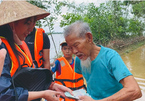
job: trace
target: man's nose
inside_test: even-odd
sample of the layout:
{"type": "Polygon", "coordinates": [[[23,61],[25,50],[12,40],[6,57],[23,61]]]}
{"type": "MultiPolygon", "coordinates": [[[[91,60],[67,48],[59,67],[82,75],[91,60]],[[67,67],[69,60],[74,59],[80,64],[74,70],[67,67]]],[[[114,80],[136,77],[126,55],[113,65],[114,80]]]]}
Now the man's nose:
{"type": "Polygon", "coordinates": [[[70,52],[72,50],[69,48],[65,50],[67,51],[65,52],[70,52]]]}
{"type": "Polygon", "coordinates": [[[67,48],[66,52],[68,53],[69,51],[67,48]]]}

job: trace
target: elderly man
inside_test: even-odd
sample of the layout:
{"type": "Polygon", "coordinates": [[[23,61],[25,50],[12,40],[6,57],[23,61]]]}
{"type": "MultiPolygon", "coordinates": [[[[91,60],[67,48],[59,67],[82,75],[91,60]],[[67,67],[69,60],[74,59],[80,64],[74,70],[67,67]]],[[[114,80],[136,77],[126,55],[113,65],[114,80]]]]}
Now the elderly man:
{"type": "Polygon", "coordinates": [[[77,57],[76,56],[75,68],[75,72],[76,72],[83,75],[86,80],[87,86],[87,91],[91,97],[87,96],[81,96],[79,101],[127,101],[131,101],[136,99],[142,96],[141,91],[137,83],[134,78],[130,72],[127,68],[120,56],[116,51],[102,46],[100,45],[95,45],[93,41],[93,37],[88,24],[84,22],[80,21],[78,21],[68,26],[64,31],[64,36],[67,43],[71,48],[73,52],[77,57]]]}

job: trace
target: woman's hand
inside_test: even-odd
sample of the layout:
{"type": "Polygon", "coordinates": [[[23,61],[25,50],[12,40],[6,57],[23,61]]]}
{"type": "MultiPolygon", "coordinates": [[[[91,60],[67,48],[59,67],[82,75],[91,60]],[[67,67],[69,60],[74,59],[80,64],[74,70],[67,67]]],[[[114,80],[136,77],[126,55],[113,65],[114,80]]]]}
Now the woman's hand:
{"type": "Polygon", "coordinates": [[[61,92],[49,90],[45,90],[43,91],[29,91],[28,94],[29,92],[28,97],[28,101],[34,100],[39,98],[43,98],[47,100],[48,101],[59,101],[60,96],[61,92]]]}
{"type": "Polygon", "coordinates": [[[44,95],[44,99],[46,99],[48,101],[59,101],[60,96],[61,92],[49,90],[46,90],[45,94],[44,95]]]}
{"type": "Polygon", "coordinates": [[[66,97],[64,93],[64,92],[68,92],[73,95],[72,92],[72,90],[62,85],[60,85],[56,83],[52,86],[52,88],[50,89],[61,92],[61,96],[66,97]]]}

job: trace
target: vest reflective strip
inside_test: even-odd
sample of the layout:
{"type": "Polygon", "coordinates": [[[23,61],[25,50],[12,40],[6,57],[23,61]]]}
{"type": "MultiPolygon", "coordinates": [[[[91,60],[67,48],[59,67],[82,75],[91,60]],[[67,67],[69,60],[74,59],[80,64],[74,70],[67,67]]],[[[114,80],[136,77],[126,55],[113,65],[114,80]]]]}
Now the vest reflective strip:
{"type": "MultiPolygon", "coordinates": [[[[16,44],[15,44],[18,49],[19,47],[19,51],[20,49],[23,54],[25,58],[26,57],[30,65],[32,66],[32,60],[30,60],[28,56],[28,51],[27,53],[25,49],[24,51],[26,52],[23,52],[21,48],[16,44]]],[[[24,44],[24,43],[23,42],[23,44],[24,44]]]]}

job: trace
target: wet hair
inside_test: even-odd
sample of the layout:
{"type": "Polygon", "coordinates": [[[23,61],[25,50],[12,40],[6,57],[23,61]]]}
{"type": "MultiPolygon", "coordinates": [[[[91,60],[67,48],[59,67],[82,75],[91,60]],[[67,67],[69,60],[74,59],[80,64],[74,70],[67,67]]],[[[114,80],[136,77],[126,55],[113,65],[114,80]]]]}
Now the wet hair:
{"type": "Polygon", "coordinates": [[[71,34],[78,34],[78,37],[80,37],[84,38],[86,33],[89,32],[91,33],[90,28],[88,24],[89,23],[86,23],[82,21],[77,21],[73,23],[64,29],[64,34],[63,32],[64,37],[66,37],[70,35],[71,34]]]}

